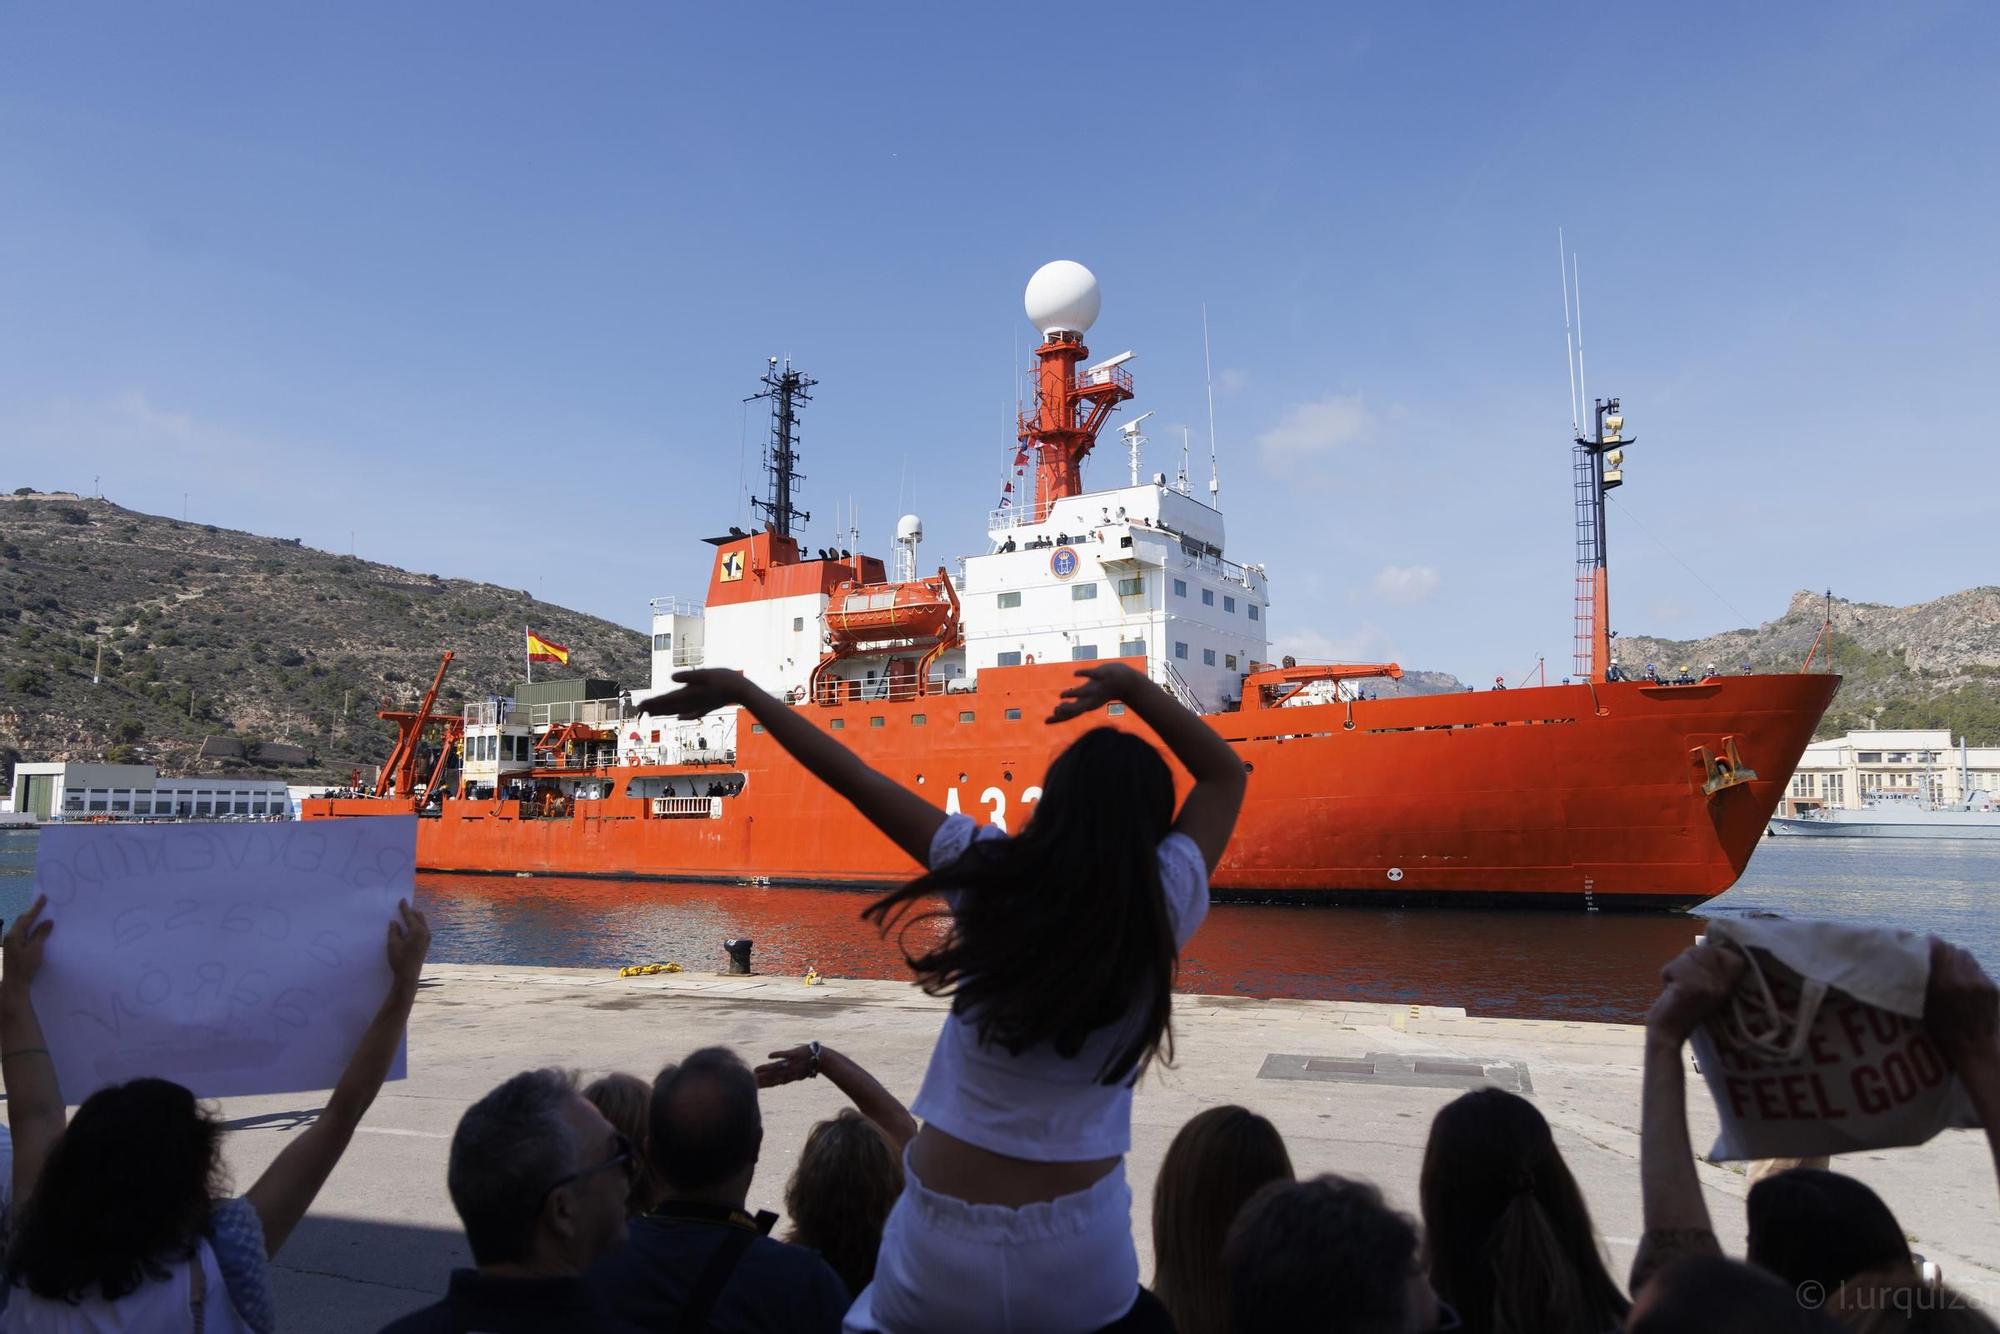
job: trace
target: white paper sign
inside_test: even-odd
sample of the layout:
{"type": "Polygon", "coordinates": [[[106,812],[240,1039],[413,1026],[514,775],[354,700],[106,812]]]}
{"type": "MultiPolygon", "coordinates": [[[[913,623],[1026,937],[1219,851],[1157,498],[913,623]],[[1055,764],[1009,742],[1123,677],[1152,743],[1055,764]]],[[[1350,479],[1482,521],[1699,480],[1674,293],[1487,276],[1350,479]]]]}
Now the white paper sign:
{"type": "MultiPolygon", "coordinates": [[[[44,825],[40,836],[35,879],[54,925],[32,993],[66,1101],[75,1104],[105,1085],[149,1075],[175,1080],[202,1098],[331,1089],[388,991],[387,930],[399,899],[413,898],[414,815],[256,824],[44,825]]],[[[404,1077],[405,1054],[400,1048],[388,1078],[404,1077]]]]}

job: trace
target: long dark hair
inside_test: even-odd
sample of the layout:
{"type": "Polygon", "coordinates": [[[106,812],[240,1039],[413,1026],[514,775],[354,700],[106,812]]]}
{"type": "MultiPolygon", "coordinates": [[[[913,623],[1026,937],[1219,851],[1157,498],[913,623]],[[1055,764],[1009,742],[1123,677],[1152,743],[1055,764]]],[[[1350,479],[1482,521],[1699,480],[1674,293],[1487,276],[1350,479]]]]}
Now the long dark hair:
{"type": "Polygon", "coordinates": [[[784,1195],[785,1209],[794,1221],[787,1239],[818,1251],[845,1283],[851,1295],[857,1295],[874,1277],[883,1229],[905,1183],[901,1159],[882,1132],[851,1108],[843,1108],[834,1119],[818,1122],[810,1131],[784,1195]]]}
{"type": "Polygon", "coordinates": [[[949,932],[942,944],[906,960],[927,992],[954,996],[954,1010],[975,1022],[980,1041],[1016,1053],[1046,1041],[1064,1058],[1075,1058],[1092,1032],[1132,1017],[1097,1075],[1107,1085],[1122,1082],[1159,1054],[1172,1061],[1170,1002],[1178,955],[1158,876],[1157,847],[1170,830],[1174,812],[1173,780],[1165,761],[1144,738],[1102,727],[1080,736],[1050,766],[1028,825],[1014,839],[975,840],[954,864],[927,873],[875,902],[863,914],[885,931],[908,923],[912,907],[934,892],[960,891],[949,932]]]}
{"type": "Polygon", "coordinates": [[[1495,1087],[1465,1094],[1442,1108],[1434,1119],[1421,1172],[1420,1194],[1433,1288],[1458,1310],[1470,1334],[1596,1334],[1622,1320],[1630,1306],[1604,1267],[1585,1202],[1540,1112],[1524,1099],[1495,1087]]]}
{"type": "Polygon", "coordinates": [[[1291,1181],[1295,1175],[1284,1141],[1270,1121],[1238,1105],[1209,1108],[1186,1122],[1170,1145],[1156,1180],[1153,1203],[1154,1291],[1170,1312],[1178,1334],[1227,1334],[1229,1315],[1222,1254],[1229,1227],[1247,1201],[1270,1181],[1291,1181]]]}
{"type": "Polygon", "coordinates": [[[51,1149],[26,1207],[19,1213],[6,1264],[8,1279],[47,1299],[77,1301],[93,1292],[112,1302],[153,1281],[162,1281],[207,1230],[212,1203],[224,1190],[219,1151],[223,1129],[182,1085],[147,1077],[100,1090],[84,1102],[51,1149]]]}

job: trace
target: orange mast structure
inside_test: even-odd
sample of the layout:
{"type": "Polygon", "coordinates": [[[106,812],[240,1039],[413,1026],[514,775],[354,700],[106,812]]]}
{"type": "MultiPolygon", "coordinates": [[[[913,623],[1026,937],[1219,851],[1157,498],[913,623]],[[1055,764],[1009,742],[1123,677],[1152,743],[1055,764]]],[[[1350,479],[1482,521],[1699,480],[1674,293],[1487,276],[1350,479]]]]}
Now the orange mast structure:
{"type": "Polygon", "coordinates": [[[1082,265],[1058,260],[1036,272],[1025,295],[1028,317],[1044,333],[1045,342],[1037,348],[1036,403],[1033,412],[1021,414],[1018,437],[1021,447],[1036,450],[1035,495],[1031,521],[1046,519],[1053,502],[1082,492],[1081,466],[1111,410],[1134,396],[1132,377],[1123,364],[1133,356],[1127,352],[1079,372],[1077,365],[1090,354],[1081,337],[1098,314],[1100,302],[1095,280],[1082,265]]]}
{"type": "MultiPolygon", "coordinates": [[[[397,797],[413,799],[415,795],[417,750],[424,731],[433,724],[444,725],[449,720],[435,715],[433,711],[441,683],[455,654],[447,649],[429,688],[416,711],[379,710],[378,718],[398,724],[398,736],[390,755],[381,768],[373,793],[376,798],[397,797]]],[[[433,772],[432,781],[442,772],[444,758],[441,754],[439,765],[433,772]]],[[[449,754],[449,737],[443,753],[449,754]]]]}

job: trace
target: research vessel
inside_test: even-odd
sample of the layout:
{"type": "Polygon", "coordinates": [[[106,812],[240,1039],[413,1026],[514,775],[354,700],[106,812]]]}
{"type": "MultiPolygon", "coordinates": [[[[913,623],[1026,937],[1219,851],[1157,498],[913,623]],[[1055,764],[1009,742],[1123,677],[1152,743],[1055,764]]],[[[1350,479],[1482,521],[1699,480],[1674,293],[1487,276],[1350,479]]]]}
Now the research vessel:
{"type": "Polygon", "coordinates": [[[1094,361],[1083,339],[1101,310],[1097,280],[1080,264],[1057,260],[1032,276],[1024,305],[1036,333],[1034,403],[1020,415],[1012,480],[988,520],[988,548],[931,571],[921,562],[922,522],[900,520],[891,565],[859,551],[802,544],[797,425],[814,381],[774,358],[762,380],[773,417],[759,527],[710,537],[705,598],[653,603],[651,677],[643,691],[607,682],[539,682],[444,715],[435,706],[449,656],[418,709],[383,713],[398,728],[395,748],[370,790],[304,802],[304,818],[353,818],[418,809],[418,865],[430,871],[871,886],[898,882],[918,868],[736,710],[690,722],[640,713],[636,701],[670,688],[673,671],[700,664],[736,667],[941,808],[1016,830],[1032,815],[1047,763],[1085,727],[1144,728],[1119,708],[1058,727],[1042,722],[1082,662],[1127,659],[1205,719],[1241,756],[1250,779],[1242,818],[1213,885],[1232,896],[1377,903],[1681,908],[1724,892],[1742,872],[1840,679],[1822,673],[1726,675],[1672,683],[1624,678],[1611,654],[1604,496],[1621,482],[1625,438],[1618,400],[1600,400],[1570,445],[1578,527],[1575,675],[1561,684],[1442,694],[1404,693],[1398,664],[1272,661],[1267,570],[1229,555],[1218,493],[1142,469],[1143,413],[1120,428],[1127,457],[1116,484],[1086,491],[1082,470],[1113,414],[1135,396],[1129,352],[1094,361]]]}

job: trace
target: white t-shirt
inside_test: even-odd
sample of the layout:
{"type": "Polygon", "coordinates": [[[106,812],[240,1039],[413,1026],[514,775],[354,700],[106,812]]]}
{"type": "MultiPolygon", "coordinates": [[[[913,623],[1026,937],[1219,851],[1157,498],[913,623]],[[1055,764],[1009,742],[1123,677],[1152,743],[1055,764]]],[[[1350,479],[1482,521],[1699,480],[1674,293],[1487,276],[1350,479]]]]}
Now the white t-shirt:
{"type": "MultiPolygon", "coordinates": [[[[954,1012],[942,1026],[923,1085],[911,1109],[917,1117],[956,1138],[995,1153],[1037,1162],[1084,1161],[1125,1155],[1130,1149],[1132,1082],[1109,1085],[1099,1082],[1099,1072],[1125,1036],[1124,1025],[1109,1025],[1092,1033],[1075,1057],[1063,1058],[1045,1043],[1011,1055],[1004,1047],[980,1045],[975,1021],[954,1012]]],[[[1206,862],[1194,841],[1183,834],[1171,833],[1158,846],[1159,876],[1177,948],[1183,947],[1206,915],[1209,903],[1206,862]]],[[[978,826],[969,816],[949,815],[932,841],[928,865],[935,870],[955,861],[974,840],[1008,836],[996,826],[978,826]]]]}
{"type": "MultiPolygon", "coordinates": [[[[150,1334],[177,1334],[195,1329],[191,1281],[192,1261],[184,1259],[171,1264],[167,1279],[146,1283],[114,1302],[93,1294],[74,1304],[58,1299],[43,1298],[22,1286],[13,1287],[3,1320],[7,1334],[124,1334],[128,1331],[146,1331],[150,1334]]],[[[205,1282],[202,1334],[252,1334],[234,1309],[214,1251],[206,1240],[201,1240],[197,1252],[205,1282]]]]}

